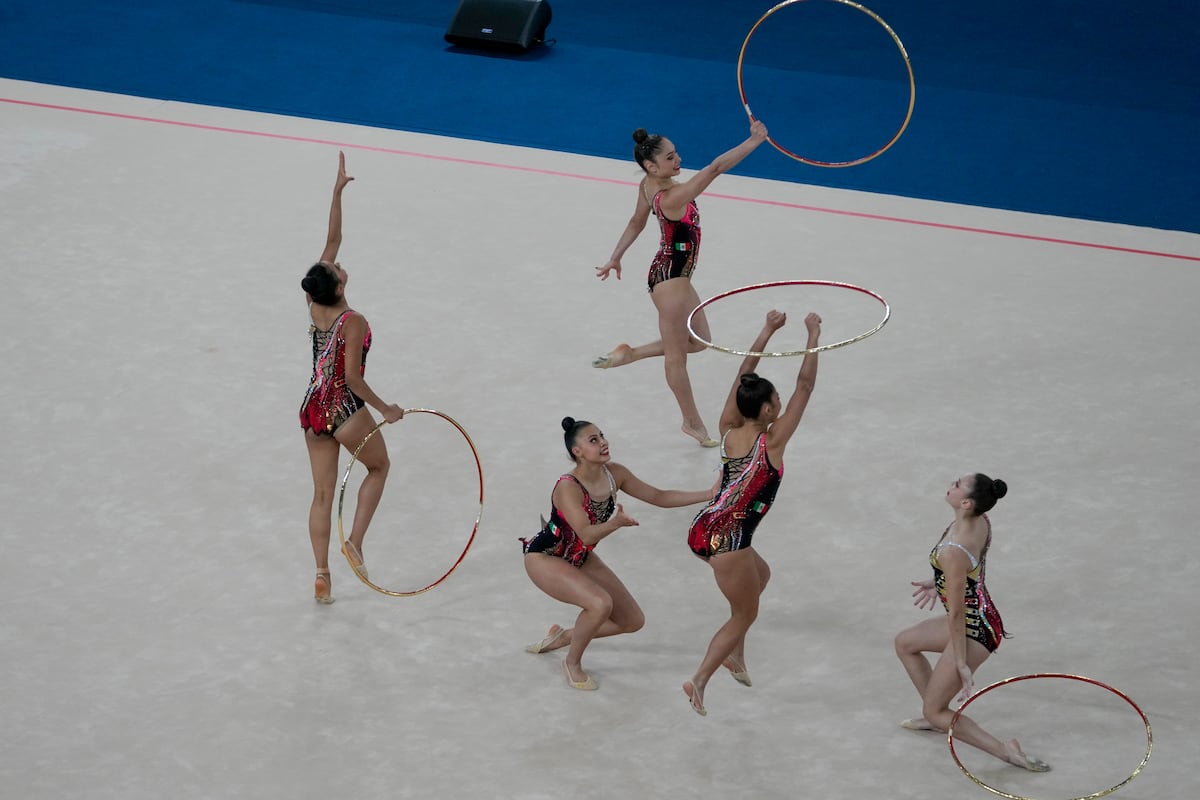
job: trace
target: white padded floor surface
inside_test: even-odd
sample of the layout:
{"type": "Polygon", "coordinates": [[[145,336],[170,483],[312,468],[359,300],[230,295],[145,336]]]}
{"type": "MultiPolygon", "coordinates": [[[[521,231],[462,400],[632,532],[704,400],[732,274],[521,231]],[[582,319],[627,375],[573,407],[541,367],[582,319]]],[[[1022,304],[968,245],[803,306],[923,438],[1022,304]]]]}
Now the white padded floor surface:
{"type": "MultiPolygon", "coordinates": [[[[648,622],[639,634],[594,642],[584,658],[601,691],[578,693],[563,686],[558,655],[528,656],[522,647],[575,615],[536,590],[523,571],[517,537],[532,533],[566,460],[558,422],[564,414],[593,420],[609,435],[613,457],[656,485],[693,489],[712,483],[717,456],[685,439],[658,361],[602,372],[588,363],[616,343],[657,337],[643,276],[656,240],[649,229],[626,257],[622,282],[595,280],[633,206],[637,166],[624,162],[0,80],[0,226],[14,288],[3,406],[9,415],[0,486],[5,562],[0,628],[7,677],[0,687],[0,784],[18,798],[398,798],[988,797],[955,767],[943,738],[899,729],[920,704],[891,648],[894,634],[926,613],[911,606],[909,581],[928,576],[927,552],[951,517],[941,497],[949,480],[976,469],[1009,481],[1011,493],[996,507],[988,584],[1013,636],[979,671],[978,684],[1039,671],[1086,675],[1124,690],[1150,715],[1156,746],[1146,771],[1116,795],[1127,800],[1195,796],[1194,755],[1197,552],[1190,496],[1197,472],[1200,236],[723,176],[701,201],[706,242],[695,282],[702,298],[747,283],[802,278],[857,283],[886,297],[893,317],[877,336],[822,356],[817,390],[789,451],[779,499],[754,540],[774,572],[747,649],[753,689],[714,675],[700,719],[681,692],[725,610],[708,568],[689,555],[684,537],[694,509],[661,510],[625,499],[641,526],[614,534],[599,549],[644,607],[648,622]],[[386,399],[450,413],[472,434],[482,457],[487,489],[480,533],[464,564],[443,585],[414,599],[389,599],[358,583],[340,555],[333,556],[334,606],[314,605],[306,521],[311,483],[296,414],[311,368],[300,276],[320,253],[338,148],[348,155],[343,262],[352,275],[347,295],[375,329],[366,377],[386,399]]],[[[1012,694],[994,728],[1060,768],[1042,777],[995,765],[986,773],[1008,792],[1044,798],[1090,794],[1113,760],[1140,760],[1138,721],[1128,712],[1109,728],[1084,687],[1038,700],[1012,694]]],[[[421,483],[440,453],[407,447],[404,422],[384,430],[395,468],[367,546],[406,536],[460,544],[469,531],[471,487],[421,483]],[[446,525],[407,526],[405,493],[446,490],[446,525]]],[[[712,430],[738,359],[708,351],[690,360],[695,393],[712,430]]],[[[800,361],[779,359],[759,370],[788,387],[800,361]]],[[[687,170],[703,161],[676,132],[687,170]]],[[[784,297],[762,292],[762,312],[784,297]]]]}

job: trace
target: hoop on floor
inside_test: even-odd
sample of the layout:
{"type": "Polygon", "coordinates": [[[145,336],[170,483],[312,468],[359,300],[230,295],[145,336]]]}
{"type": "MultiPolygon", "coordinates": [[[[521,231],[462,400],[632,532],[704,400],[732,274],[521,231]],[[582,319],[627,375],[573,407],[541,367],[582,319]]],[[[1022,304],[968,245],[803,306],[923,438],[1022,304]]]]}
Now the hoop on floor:
{"type": "Polygon", "coordinates": [[[821,352],[838,348],[860,341],[879,331],[886,323],[890,317],[890,307],[883,297],[873,291],[848,283],[820,280],[783,280],[749,285],[718,294],[702,302],[691,311],[686,322],[690,335],[699,342],[709,348],[734,355],[746,357],[786,357],[821,352]],[[795,286],[798,285],[810,285],[850,289],[868,295],[881,303],[884,309],[883,319],[874,327],[863,333],[848,339],[833,343],[800,350],[777,352],[744,351],[716,345],[697,334],[693,326],[693,320],[696,314],[717,300],[750,291],[781,286],[795,286]]]}
{"type": "Polygon", "coordinates": [[[960,717],[968,706],[978,698],[995,689],[1009,684],[1032,679],[1053,678],[1073,680],[1091,684],[1111,692],[1129,704],[1142,720],[1145,727],[1147,744],[1145,753],[1140,762],[1130,775],[1122,781],[1106,789],[1093,793],[1071,798],[1068,800],[1092,800],[1111,794],[1134,779],[1142,770],[1150,759],[1153,743],[1151,726],[1144,712],[1130,697],[1113,687],[1094,679],[1082,676],[1062,673],[1037,673],[1007,678],[992,684],[980,690],[967,699],[956,711],[948,728],[947,737],[948,747],[955,762],[963,773],[979,786],[993,793],[1012,800],[1034,800],[1034,798],[1008,793],[989,785],[968,770],[960,759],[955,749],[954,730],[960,717]]]}
{"type": "MultiPolygon", "coordinates": [[[[825,161],[802,156],[781,145],[770,135],[766,140],[781,153],[793,159],[812,166],[836,168],[860,165],[877,157],[892,147],[905,131],[912,117],[915,101],[915,80],[910,59],[904,46],[897,34],[878,14],[851,0],[827,0],[857,9],[872,18],[884,29],[894,42],[904,62],[908,77],[909,97],[906,113],[898,129],[882,147],[867,155],[849,161],[825,161]]],[[[769,10],[752,26],[743,43],[737,62],[737,79],[740,98],[750,120],[755,119],[746,96],[743,79],[743,63],[747,47],[757,29],[770,17],[782,8],[807,0],[784,0],[769,10]]]]}
{"type": "MultiPolygon", "coordinates": [[[[405,415],[421,413],[437,416],[453,425],[462,435],[470,448],[476,464],[479,483],[479,511],[475,519],[474,525],[463,549],[449,569],[434,581],[420,588],[409,591],[397,591],[384,588],[372,582],[350,564],[353,572],[363,583],[382,594],[395,597],[408,597],[418,595],[428,591],[441,583],[455,571],[465,558],[473,542],[478,530],[483,510],[484,486],[482,466],[479,454],[473,441],[464,428],[450,416],[440,411],[422,408],[414,408],[403,411],[405,415]]],[[[351,471],[358,458],[359,454],[368,441],[387,423],[380,421],[364,438],[355,450],[345,471],[340,488],[337,519],[339,538],[345,552],[346,541],[343,524],[343,507],[348,479],[351,471]]]]}

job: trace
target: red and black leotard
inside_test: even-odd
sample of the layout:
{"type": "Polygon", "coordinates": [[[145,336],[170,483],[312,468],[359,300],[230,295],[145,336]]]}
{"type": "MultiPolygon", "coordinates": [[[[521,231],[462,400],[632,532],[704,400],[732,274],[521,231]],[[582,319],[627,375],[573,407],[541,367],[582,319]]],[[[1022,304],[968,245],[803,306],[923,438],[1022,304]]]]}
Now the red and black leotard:
{"type": "MultiPolygon", "coordinates": [[[[543,528],[531,539],[522,539],[524,553],[541,553],[562,558],[575,567],[582,567],[594,546],[583,542],[553,503],[553,492],[550,522],[543,521],[543,528]]],[[[593,501],[583,484],[570,474],[561,475],[555,485],[569,479],[579,485],[583,495],[582,506],[588,517],[590,525],[600,524],[610,519],[616,508],[615,496],[616,492],[615,482],[610,472],[605,468],[610,486],[610,495],[606,500],[593,501]]]]}
{"type": "Polygon", "coordinates": [[[659,249],[650,266],[648,277],[648,286],[651,292],[658,283],[674,278],[691,276],[697,265],[701,235],[699,212],[695,201],[689,202],[681,219],[676,221],[668,219],[661,209],[660,199],[664,189],[653,196],[652,207],[659,224],[661,233],[659,249]]]}
{"type": "MultiPolygon", "coordinates": [[[[347,387],[345,377],[345,352],[346,342],[341,331],[345,320],[354,312],[349,308],[340,314],[330,329],[324,331],[311,326],[313,361],[313,373],[299,413],[302,429],[311,429],[318,434],[331,434],[366,403],[347,387]]],[[[363,338],[361,374],[365,374],[366,357],[371,345],[372,334],[369,325],[363,338]]]]}
{"type": "Polygon", "coordinates": [[[688,543],[693,553],[706,559],[714,555],[750,547],[754,531],[774,500],[783,475],[782,464],[777,468],[769,462],[765,433],[758,436],[751,451],[744,456],[733,458],[726,457],[722,443],[723,468],[721,489],[716,498],[696,515],[689,531],[688,543]]]}

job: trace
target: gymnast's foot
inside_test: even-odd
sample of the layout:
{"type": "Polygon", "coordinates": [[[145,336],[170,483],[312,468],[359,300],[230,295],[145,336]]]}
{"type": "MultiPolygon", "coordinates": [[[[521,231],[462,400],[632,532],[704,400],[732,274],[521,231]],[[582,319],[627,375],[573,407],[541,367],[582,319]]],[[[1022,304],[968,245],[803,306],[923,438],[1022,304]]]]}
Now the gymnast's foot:
{"type": "Polygon", "coordinates": [[[335,601],[331,593],[330,570],[327,568],[316,570],[316,577],[314,583],[314,596],[317,602],[321,604],[331,604],[335,601]]]}
{"type": "Polygon", "coordinates": [[[703,701],[702,690],[696,687],[692,681],[685,681],[682,686],[684,692],[688,699],[693,711],[701,716],[706,716],[707,712],[704,706],[703,701]]]}
{"type": "Polygon", "coordinates": [[[563,636],[571,632],[554,623],[549,629],[546,636],[540,642],[529,645],[525,648],[526,652],[534,654],[539,654],[543,653],[566,646],[570,645],[570,636],[563,636]]]}
{"type": "Polygon", "coordinates": [[[702,423],[699,427],[695,427],[689,426],[686,422],[681,425],[681,431],[686,435],[694,439],[703,447],[709,448],[717,446],[718,442],[710,438],[702,423]]]}
{"type": "Polygon", "coordinates": [[[903,720],[899,725],[907,730],[924,731],[937,731],[938,729],[924,718],[921,717],[903,720]]]}
{"type": "Polygon", "coordinates": [[[1033,772],[1050,772],[1051,766],[1042,760],[1026,755],[1016,739],[1011,739],[1005,743],[1005,760],[1009,763],[1033,772]]]}
{"type": "Polygon", "coordinates": [[[352,568],[364,581],[368,578],[368,574],[361,551],[352,541],[346,540],[342,548],[342,553],[346,557],[352,568]]]}
{"type": "Polygon", "coordinates": [[[595,358],[592,363],[593,368],[606,369],[621,366],[631,362],[633,353],[630,345],[624,343],[620,344],[609,353],[595,358]]]}
{"type": "Polygon", "coordinates": [[[583,680],[576,680],[572,672],[565,659],[563,660],[562,667],[564,677],[568,686],[573,689],[585,691],[594,691],[598,689],[598,685],[589,675],[583,673],[583,680]]]}
{"type": "Polygon", "coordinates": [[[748,687],[753,685],[745,665],[732,654],[723,661],[723,666],[731,672],[733,678],[738,682],[748,687]]]}

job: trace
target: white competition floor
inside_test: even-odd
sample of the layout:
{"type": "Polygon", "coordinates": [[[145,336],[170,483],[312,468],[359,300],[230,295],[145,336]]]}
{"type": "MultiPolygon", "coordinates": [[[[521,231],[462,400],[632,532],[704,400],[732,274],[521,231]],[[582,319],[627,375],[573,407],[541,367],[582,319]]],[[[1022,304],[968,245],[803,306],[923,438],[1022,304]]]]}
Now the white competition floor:
{"type": "MultiPolygon", "coordinates": [[[[1125,691],[1150,716],[1155,751],[1143,773],[1116,794],[1126,800],[1195,796],[1200,236],[723,176],[702,201],[706,247],[696,281],[701,297],[750,283],[816,278],[868,287],[888,299],[892,320],[873,338],[822,355],[817,391],[787,457],[780,496],[754,541],[774,569],[749,648],[750,689],[715,675],[706,695],[709,717],[692,714],[682,691],[725,609],[708,568],[690,556],[683,538],[694,509],[625,508],[641,521],[599,549],[647,613],[643,631],[594,643],[584,657],[600,692],[574,692],[563,685],[557,655],[529,656],[522,647],[574,613],[539,593],[523,573],[518,538],[534,531],[556,477],[569,467],[559,433],[564,414],[598,422],[617,459],[657,486],[698,489],[714,480],[715,457],[678,433],[678,414],[655,361],[603,372],[588,364],[618,342],[657,338],[643,273],[656,241],[648,230],[626,258],[624,281],[599,283],[593,269],[604,262],[634,205],[632,163],[0,80],[0,239],[7,249],[10,338],[1,394],[10,422],[3,440],[0,783],[9,798],[689,798],[703,797],[862,799],[991,796],[959,772],[942,737],[899,729],[919,709],[891,637],[926,613],[911,606],[909,581],[927,577],[929,549],[949,519],[945,486],[968,470],[1010,482],[1010,493],[993,512],[989,586],[1014,636],[982,667],[977,683],[1044,671],[1084,675],[1125,691]],[[295,414],[311,369],[300,276],[320,253],[338,148],[357,180],[345,191],[347,295],[374,327],[367,379],[386,399],[452,414],[472,434],[484,464],[486,502],[477,539],[461,567],[436,589],[415,598],[388,598],[359,583],[340,556],[333,557],[335,604],[319,607],[306,526],[310,472],[295,414]]],[[[1110,692],[1073,680],[1031,694],[1013,686],[980,698],[976,719],[1057,768],[1046,776],[980,762],[980,775],[1011,794],[1064,799],[1105,789],[1136,766],[1146,745],[1139,718],[1110,692]]],[[[395,467],[367,545],[368,563],[416,586],[450,563],[479,507],[464,442],[434,418],[414,416],[384,431],[395,467]]],[[[712,429],[738,359],[713,350],[691,360],[696,395],[712,429]]],[[[800,329],[804,310],[821,311],[831,334],[874,325],[879,306],[795,308],[786,332],[800,329]]],[[[758,292],[752,329],[770,306],[826,299],[758,292]]],[[[790,387],[798,360],[764,361],[761,372],[790,387]]]]}

